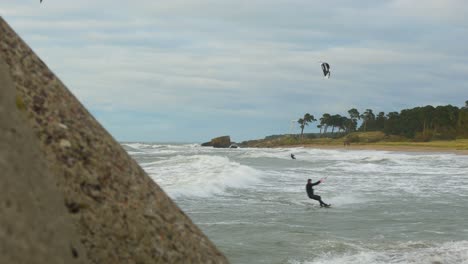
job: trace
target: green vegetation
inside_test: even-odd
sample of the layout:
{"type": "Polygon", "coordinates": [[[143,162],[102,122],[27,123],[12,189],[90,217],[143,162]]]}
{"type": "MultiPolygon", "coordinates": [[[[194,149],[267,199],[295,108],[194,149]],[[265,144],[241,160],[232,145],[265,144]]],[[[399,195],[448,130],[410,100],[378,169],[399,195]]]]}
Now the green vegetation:
{"type": "Polygon", "coordinates": [[[410,148],[427,148],[445,150],[468,150],[468,139],[444,140],[435,140],[428,142],[416,142],[410,139],[401,136],[387,135],[380,131],[375,131],[371,132],[354,132],[344,136],[336,138],[324,137],[306,137],[303,139],[297,136],[287,135],[272,137],[259,140],[254,140],[242,142],[240,145],[246,147],[280,147],[295,146],[299,145],[303,146],[332,147],[343,147],[346,141],[351,142],[351,146],[356,147],[395,148],[407,147],[410,148]]]}
{"type": "Polygon", "coordinates": [[[433,107],[434,106],[417,107],[410,109],[404,109],[399,112],[379,112],[376,116],[371,109],[367,109],[361,114],[357,109],[353,108],[348,111],[349,117],[335,114],[324,113],[320,119],[320,124],[316,126],[320,129],[320,133],[305,134],[304,129],[308,124],[317,121],[314,116],[308,113],[298,120],[301,128],[301,136],[291,135],[279,135],[267,137],[261,140],[244,141],[241,145],[252,147],[274,147],[300,145],[342,146],[351,144],[356,145],[366,145],[390,147],[394,146],[423,147],[464,150],[468,150],[468,100],[462,108],[450,105],[433,107]],[[362,121],[359,127],[357,121],[362,121]]]}
{"type": "Polygon", "coordinates": [[[297,121],[300,125],[301,129],[301,138],[303,138],[303,133],[305,126],[306,126],[310,123],[317,121],[314,117],[315,116],[308,114],[310,113],[306,113],[303,118],[301,118],[297,121]]]}
{"type": "MultiPolygon", "coordinates": [[[[320,119],[320,124],[316,127],[320,128],[320,134],[329,137],[327,134],[330,127],[332,136],[335,132],[349,134],[357,131],[361,132],[376,131],[380,131],[384,133],[388,136],[392,135],[403,137],[416,142],[427,142],[433,140],[453,140],[457,138],[468,138],[468,101],[466,101],[465,106],[460,108],[450,105],[434,107],[430,105],[423,107],[417,107],[410,109],[405,109],[398,112],[390,112],[386,114],[380,111],[376,116],[372,109],[366,109],[361,115],[355,107],[348,111],[349,117],[336,114],[332,115],[328,113],[324,113],[320,119]],[[358,120],[362,121],[360,127],[358,127],[358,120]]],[[[306,116],[314,117],[308,113],[298,121],[301,125],[301,139],[303,136],[304,124],[300,122],[305,122],[305,126],[309,121],[305,121],[306,116]]]]}

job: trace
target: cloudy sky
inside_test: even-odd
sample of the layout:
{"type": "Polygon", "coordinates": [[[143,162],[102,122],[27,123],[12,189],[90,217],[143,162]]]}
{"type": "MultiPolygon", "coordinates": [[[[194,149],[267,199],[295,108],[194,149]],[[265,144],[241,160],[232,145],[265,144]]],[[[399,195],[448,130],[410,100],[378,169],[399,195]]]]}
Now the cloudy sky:
{"type": "MultiPolygon", "coordinates": [[[[260,138],[272,134],[289,133],[291,121],[309,112],[318,118],[324,113],[345,115],[353,107],[362,112],[369,107],[375,112],[387,112],[431,104],[463,106],[468,96],[468,0],[338,0],[328,1],[302,0],[137,0],[42,0],[1,0],[0,14],[38,54],[98,120],[120,141],[187,142],[203,142],[217,136],[230,135],[233,141],[260,138]],[[323,79],[319,61],[327,61],[331,66],[331,79],[323,79]]],[[[313,124],[305,130],[315,132],[317,124],[313,124]]]]}

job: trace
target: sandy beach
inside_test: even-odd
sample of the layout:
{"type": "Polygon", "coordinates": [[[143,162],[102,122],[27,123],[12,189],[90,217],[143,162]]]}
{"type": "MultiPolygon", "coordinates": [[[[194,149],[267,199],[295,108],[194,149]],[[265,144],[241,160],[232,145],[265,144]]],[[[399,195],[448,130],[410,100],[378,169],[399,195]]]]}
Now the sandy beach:
{"type": "Polygon", "coordinates": [[[445,148],[434,147],[422,146],[398,146],[388,145],[366,144],[353,144],[349,146],[335,145],[313,144],[306,144],[304,145],[295,145],[289,147],[301,147],[323,149],[329,149],[352,150],[369,150],[384,151],[407,152],[416,152],[429,153],[434,152],[447,153],[451,153],[459,155],[468,155],[468,150],[464,150],[445,148]]]}

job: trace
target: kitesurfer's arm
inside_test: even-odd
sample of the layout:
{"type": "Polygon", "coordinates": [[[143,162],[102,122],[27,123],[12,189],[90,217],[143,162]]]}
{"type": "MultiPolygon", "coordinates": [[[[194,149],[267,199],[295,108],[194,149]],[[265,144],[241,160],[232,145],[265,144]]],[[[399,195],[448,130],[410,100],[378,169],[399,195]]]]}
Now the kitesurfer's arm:
{"type": "Polygon", "coordinates": [[[323,181],[321,180],[318,181],[314,183],[312,183],[312,186],[314,186],[319,184],[323,181]]]}

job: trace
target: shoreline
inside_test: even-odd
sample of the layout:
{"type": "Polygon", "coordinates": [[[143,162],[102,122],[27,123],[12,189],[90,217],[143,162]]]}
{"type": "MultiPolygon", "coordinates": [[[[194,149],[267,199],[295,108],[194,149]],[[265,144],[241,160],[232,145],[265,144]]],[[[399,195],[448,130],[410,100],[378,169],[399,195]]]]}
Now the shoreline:
{"type": "Polygon", "coordinates": [[[381,151],[404,152],[410,152],[433,153],[448,153],[460,155],[468,155],[468,150],[464,150],[448,148],[443,148],[424,146],[402,146],[384,145],[362,144],[356,144],[348,146],[337,145],[315,144],[303,144],[299,145],[279,146],[277,147],[284,148],[292,148],[299,147],[321,149],[346,150],[370,150],[381,151]]]}

